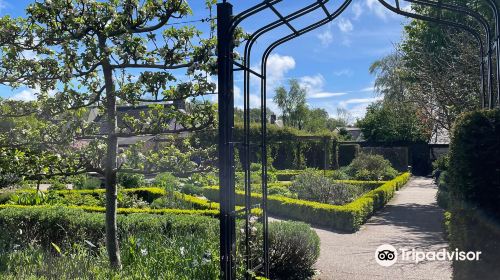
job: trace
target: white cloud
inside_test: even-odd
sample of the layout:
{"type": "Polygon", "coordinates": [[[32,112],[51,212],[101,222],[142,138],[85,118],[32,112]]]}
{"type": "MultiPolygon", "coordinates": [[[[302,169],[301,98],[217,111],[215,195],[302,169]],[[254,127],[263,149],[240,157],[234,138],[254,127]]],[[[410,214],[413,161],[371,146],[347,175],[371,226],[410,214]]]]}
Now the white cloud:
{"type": "Polygon", "coordinates": [[[313,76],[304,76],[299,79],[300,86],[306,88],[308,93],[307,98],[314,99],[319,99],[340,96],[348,94],[344,92],[330,92],[324,91],[325,80],[321,73],[313,76]]]}
{"type": "Polygon", "coordinates": [[[384,20],[386,20],[388,16],[391,12],[379,3],[378,0],[366,0],[365,3],[365,4],[370,11],[372,12],[378,17],[384,20]]]}
{"type": "Polygon", "coordinates": [[[349,19],[340,18],[337,24],[338,27],[340,31],[344,33],[348,33],[352,31],[354,28],[353,24],[352,23],[349,19]]]}
{"type": "Polygon", "coordinates": [[[353,19],[355,20],[359,19],[363,12],[363,10],[362,6],[359,2],[355,2],[352,7],[352,11],[354,15],[353,19]]]}
{"type": "Polygon", "coordinates": [[[283,79],[283,78],[287,72],[295,68],[296,63],[294,58],[290,56],[282,56],[278,54],[273,54],[269,56],[267,63],[267,75],[268,79],[272,79],[277,80],[283,79]]]}
{"type": "Polygon", "coordinates": [[[308,95],[308,98],[317,99],[327,98],[341,96],[348,94],[344,92],[318,92],[316,93],[312,93],[308,95]]]}
{"type": "Polygon", "coordinates": [[[362,92],[374,92],[375,88],[374,86],[369,86],[371,87],[367,87],[360,90],[362,92]]]}
{"type": "MultiPolygon", "coordinates": [[[[36,89],[27,88],[15,94],[8,99],[14,100],[23,101],[32,101],[37,100],[37,98],[40,93],[40,89],[38,86],[34,88],[36,89]]],[[[55,90],[50,90],[46,93],[50,96],[54,96],[55,95],[57,91],[55,90]]]]}
{"type": "Polygon", "coordinates": [[[346,105],[353,104],[367,104],[372,103],[378,101],[382,99],[382,97],[375,97],[371,98],[358,98],[348,99],[340,102],[339,105],[342,107],[346,107],[346,105]]]}
{"type": "Polygon", "coordinates": [[[364,104],[360,104],[348,110],[351,115],[354,119],[361,119],[366,115],[366,111],[369,104],[370,103],[362,103],[364,104]]]}
{"type": "Polygon", "coordinates": [[[278,54],[273,54],[269,56],[267,63],[267,83],[268,87],[273,88],[273,89],[279,85],[285,77],[286,73],[295,68],[296,63],[294,58],[290,56],[282,56],[278,54]]]}
{"type": "Polygon", "coordinates": [[[1,14],[2,10],[8,7],[8,3],[6,1],[2,0],[0,0],[0,12],[1,14]]]}
{"type": "Polygon", "coordinates": [[[346,76],[351,77],[353,75],[353,71],[349,69],[340,69],[342,70],[334,71],[333,74],[335,76],[346,76]]]}
{"type": "Polygon", "coordinates": [[[327,27],[324,31],[318,34],[317,36],[320,41],[322,46],[324,47],[328,47],[333,41],[333,35],[331,29],[330,31],[330,27],[327,27]]]}
{"type": "Polygon", "coordinates": [[[10,97],[11,100],[24,101],[33,101],[37,99],[37,97],[33,89],[26,89],[10,97]]]}

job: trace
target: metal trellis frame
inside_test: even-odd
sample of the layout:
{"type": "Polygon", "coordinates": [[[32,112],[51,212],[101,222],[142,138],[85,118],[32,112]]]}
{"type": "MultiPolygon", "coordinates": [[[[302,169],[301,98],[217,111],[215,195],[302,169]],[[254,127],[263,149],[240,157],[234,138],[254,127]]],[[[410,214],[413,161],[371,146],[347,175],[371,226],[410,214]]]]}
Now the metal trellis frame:
{"type": "MultiPolygon", "coordinates": [[[[220,262],[222,279],[236,279],[236,261],[236,216],[244,212],[245,224],[245,267],[247,280],[254,273],[269,277],[268,211],[267,206],[267,137],[266,86],[267,62],[272,51],[280,45],[331,22],[346,10],[352,0],[339,1],[340,6],[331,12],[326,5],[330,0],[317,0],[304,7],[285,15],[274,5],[284,0],[266,0],[234,16],[232,12],[233,6],[225,0],[217,5],[218,67],[219,137],[218,142],[220,193],[220,262]],[[249,36],[245,44],[242,64],[233,58],[235,29],[244,21],[265,10],[271,11],[278,19],[259,28],[249,36]],[[234,115],[233,76],[234,71],[243,71],[244,83],[244,138],[242,143],[236,143],[233,138],[234,115]],[[250,79],[251,75],[261,80],[261,110],[260,143],[250,143],[250,79]],[[252,49],[258,38],[270,31],[285,25],[291,33],[270,44],[265,50],[260,60],[261,66],[260,73],[250,68],[252,49]],[[262,166],[261,175],[262,200],[257,205],[252,206],[250,175],[250,147],[254,145],[259,145],[261,149],[262,166]],[[262,208],[263,238],[263,255],[258,258],[259,264],[253,263],[252,249],[250,245],[250,217],[253,206],[262,208]],[[244,153],[243,159],[245,199],[245,208],[235,212],[235,173],[234,150],[235,145],[242,145],[244,153]],[[322,16],[314,23],[302,28],[297,28],[290,22],[308,15],[316,11],[322,11],[322,16]]],[[[497,57],[500,57],[500,44],[498,16],[498,6],[494,0],[485,0],[495,14],[495,38],[491,36],[492,31],[487,20],[479,13],[467,7],[428,0],[406,0],[406,2],[436,8],[468,16],[478,22],[488,43],[486,52],[481,32],[465,24],[427,15],[420,15],[403,9],[399,0],[395,0],[394,6],[383,0],[377,0],[385,7],[395,13],[415,19],[432,22],[466,31],[477,40],[481,59],[480,65],[482,106],[494,106],[495,99],[493,94],[492,73],[492,48],[496,47],[497,57]],[[485,70],[485,59],[487,66],[487,86],[484,80],[485,70]],[[493,38],[497,43],[492,45],[493,38]]],[[[500,98],[499,75],[497,74],[497,102],[500,98]]],[[[497,72],[500,73],[500,62],[497,58],[497,72]]]]}

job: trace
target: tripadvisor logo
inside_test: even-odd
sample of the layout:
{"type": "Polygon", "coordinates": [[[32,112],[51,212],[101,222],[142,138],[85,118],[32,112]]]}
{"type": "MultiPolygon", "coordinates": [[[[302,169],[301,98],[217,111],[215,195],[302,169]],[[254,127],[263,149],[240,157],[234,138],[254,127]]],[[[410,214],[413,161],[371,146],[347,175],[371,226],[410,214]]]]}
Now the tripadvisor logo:
{"type": "Polygon", "coordinates": [[[391,245],[387,244],[383,244],[376,249],[375,255],[375,259],[378,264],[382,266],[387,267],[392,266],[397,260],[397,252],[396,248],[391,245]]]}
{"type": "Polygon", "coordinates": [[[475,252],[471,251],[467,252],[456,249],[454,251],[450,251],[443,249],[436,251],[428,251],[416,250],[415,248],[411,249],[401,248],[398,250],[390,244],[383,244],[376,249],[375,254],[375,259],[378,264],[385,267],[391,266],[398,261],[398,254],[401,261],[410,261],[416,264],[423,261],[478,261],[482,252],[478,251],[475,252]]]}

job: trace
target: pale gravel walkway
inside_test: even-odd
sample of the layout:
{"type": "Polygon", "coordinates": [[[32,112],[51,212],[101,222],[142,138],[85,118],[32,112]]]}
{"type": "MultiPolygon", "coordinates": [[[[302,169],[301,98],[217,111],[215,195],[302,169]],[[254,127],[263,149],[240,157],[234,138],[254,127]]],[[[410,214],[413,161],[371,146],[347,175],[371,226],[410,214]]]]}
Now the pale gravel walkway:
{"type": "Polygon", "coordinates": [[[359,231],[353,234],[343,234],[320,229],[315,229],[321,240],[321,254],[316,266],[320,273],[317,278],[322,280],[331,279],[368,280],[391,279],[451,279],[451,262],[435,261],[423,262],[418,264],[400,261],[388,268],[378,265],[375,261],[375,251],[378,246],[384,244],[390,244],[397,248],[403,247],[421,249],[427,251],[433,251],[448,247],[443,237],[442,225],[443,211],[436,205],[435,196],[437,190],[431,179],[420,177],[414,177],[407,185],[398,192],[388,205],[369,220],[359,231]]]}

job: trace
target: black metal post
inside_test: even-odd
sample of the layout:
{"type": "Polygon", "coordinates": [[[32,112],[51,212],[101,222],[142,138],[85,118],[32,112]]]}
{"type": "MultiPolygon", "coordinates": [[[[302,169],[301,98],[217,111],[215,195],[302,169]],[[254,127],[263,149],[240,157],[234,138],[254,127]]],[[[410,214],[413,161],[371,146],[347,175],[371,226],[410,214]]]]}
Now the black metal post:
{"type": "MultiPolygon", "coordinates": [[[[495,22],[495,46],[497,59],[496,59],[497,81],[497,94],[496,101],[500,109],[500,17],[499,4],[494,0],[487,0],[486,2],[490,7],[493,13],[494,18],[495,22]]],[[[495,102],[494,98],[490,98],[490,108],[494,108],[495,106],[494,102],[495,102]]]]}
{"type": "Polygon", "coordinates": [[[217,4],[217,15],[218,25],[217,29],[218,67],[218,99],[219,135],[218,144],[219,166],[220,198],[220,257],[221,279],[230,280],[236,278],[235,263],[236,240],[235,223],[235,199],[234,176],[234,154],[233,137],[234,115],[233,60],[232,56],[233,52],[233,34],[231,26],[232,22],[232,5],[225,2],[217,4]]]}

